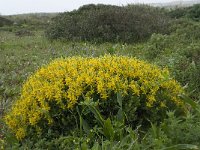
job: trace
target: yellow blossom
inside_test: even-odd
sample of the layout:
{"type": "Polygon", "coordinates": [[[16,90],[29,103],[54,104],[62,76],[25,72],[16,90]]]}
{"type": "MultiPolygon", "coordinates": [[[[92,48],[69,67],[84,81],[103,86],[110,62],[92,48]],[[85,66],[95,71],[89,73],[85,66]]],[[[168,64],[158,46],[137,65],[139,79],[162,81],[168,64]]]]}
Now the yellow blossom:
{"type": "Polygon", "coordinates": [[[5,117],[5,121],[19,140],[26,136],[26,129],[31,126],[37,127],[37,131],[41,131],[43,129],[38,126],[40,121],[46,121],[49,125],[53,123],[53,119],[49,114],[53,108],[52,104],[57,105],[59,109],[63,110],[66,109],[73,109],[80,101],[84,101],[83,97],[92,98],[99,97],[100,100],[111,100],[110,93],[117,94],[118,92],[122,93],[122,96],[129,94],[137,96],[138,98],[142,97],[146,98],[145,103],[147,107],[152,107],[155,103],[160,105],[160,107],[165,107],[166,104],[164,99],[157,97],[157,96],[160,91],[165,92],[165,96],[176,105],[180,105],[181,101],[178,96],[179,94],[183,93],[183,89],[176,81],[171,78],[167,69],[162,70],[155,66],[142,61],[137,60],[137,59],[124,56],[114,56],[108,55],[97,58],[93,58],[73,57],[57,59],[53,61],[48,65],[42,67],[35,72],[23,85],[20,98],[16,102],[9,113],[5,117]]]}

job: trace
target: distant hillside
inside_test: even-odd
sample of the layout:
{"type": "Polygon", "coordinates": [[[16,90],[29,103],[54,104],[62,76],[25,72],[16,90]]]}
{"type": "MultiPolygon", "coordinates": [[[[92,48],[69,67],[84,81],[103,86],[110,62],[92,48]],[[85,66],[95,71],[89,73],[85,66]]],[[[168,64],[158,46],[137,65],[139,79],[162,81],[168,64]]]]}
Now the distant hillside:
{"type": "Polygon", "coordinates": [[[190,0],[186,1],[180,0],[178,1],[171,2],[165,3],[151,3],[150,5],[157,7],[173,8],[182,7],[187,7],[191,6],[195,4],[200,4],[200,0],[190,0]]]}
{"type": "Polygon", "coordinates": [[[18,24],[44,24],[48,23],[51,19],[51,18],[55,17],[58,13],[32,13],[28,14],[24,14],[12,15],[6,16],[4,17],[13,21],[18,24]]]}

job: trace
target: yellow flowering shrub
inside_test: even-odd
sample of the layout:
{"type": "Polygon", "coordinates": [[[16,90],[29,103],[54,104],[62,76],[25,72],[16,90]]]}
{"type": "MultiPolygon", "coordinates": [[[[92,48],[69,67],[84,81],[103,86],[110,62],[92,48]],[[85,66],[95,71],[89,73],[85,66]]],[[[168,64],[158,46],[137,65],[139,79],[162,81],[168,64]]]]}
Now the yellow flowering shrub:
{"type": "MultiPolygon", "coordinates": [[[[40,132],[45,128],[58,125],[59,120],[71,116],[70,111],[74,110],[78,103],[85,100],[85,98],[92,98],[95,100],[99,100],[100,103],[109,103],[109,105],[99,106],[109,113],[114,110],[114,104],[116,104],[116,100],[115,98],[117,93],[121,93],[125,98],[123,103],[124,109],[128,117],[138,112],[138,117],[143,117],[142,110],[152,113],[151,110],[165,109],[172,106],[180,106],[182,103],[178,96],[178,94],[184,93],[181,87],[174,79],[170,78],[169,73],[166,68],[162,70],[155,66],[142,61],[137,60],[137,59],[124,56],[113,56],[107,55],[97,58],[91,58],[73,57],[57,59],[52,62],[48,65],[41,68],[26,81],[23,86],[20,99],[16,101],[11,110],[5,117],[6,123],[15,134],[18,139],[23,139],[29,132],[30,128],[34,128],[36,132],[40,132]],[[106,109],[105,106],[110,108],[106,109]]],[[[74,122],[72,118],[66,121],[74,122]]]]}

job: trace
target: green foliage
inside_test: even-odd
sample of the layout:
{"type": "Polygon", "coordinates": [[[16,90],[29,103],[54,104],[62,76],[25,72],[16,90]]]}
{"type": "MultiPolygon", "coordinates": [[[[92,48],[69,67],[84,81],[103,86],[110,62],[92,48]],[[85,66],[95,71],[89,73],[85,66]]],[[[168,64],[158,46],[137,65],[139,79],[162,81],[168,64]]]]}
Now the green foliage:
{"type": "Polygon", "coordinates": [[[10,20],[1,16],[0,17],[0,27],[5,26],[9,26],[13,24],[14,23],[10,20]]]}
{"type": "Polygon", "coordinates": [[[195,21],[200,21],[200,4],[196,4],[190,7],[177,8],[168,12],[168,14],[170,17],[178,19],[179,18],[188,18],[195,21]]]}
{"type": "MultiPolygon", "coordinates": [[[[116,119],[108,119],[104,120],[104,125],[97,124],[96,126],[89,128],[89,132],[83,129],[83,134],[74,134],[71,136],[60,136],[56,138],[41,137],[34,141],[30,139],[23,141],[21,145],[17,144],[13,145],[12,148],[23,149],[84,149],[99,150],[103,149],[108,150],[120,150],[133,149],[138,150],[147,149],[158,150],[156,149],[169,150],[177,150],[190,149],[195,150],[199,149],[200,144],[199,142],[200,138],[199,134],[200,126],[199,114],[194,115],[188,112],[187,117],[175,117],[174,112],[168,112],[168,118],[160,125],[156,125],[151,123],[151,127],[144,133],[139,127],[134,130],[129,127],[124,126],[123,122],[120,126],[116,125],[119,123],[116,119]],[[114,131],[114,135],[113,133],[111,137],[104,134],[114,131]],[[119,130],[122,133],[120,137],[116,136],[119,130]],[[104,127],[109,128],[112,126],[111,131],[105,130],[104,127]]],[[[97,114],[101,115],[99,111],[95,110],[98,111],[93,115],[97,114]]],[[[90,106],[86,108],[90,108],[91,104],[84,104],[90,106]]],[[[89,120],[86,117],[85,120],[89,120]]]]}
{"type": "Polygon", "coordinates": [[[168,35],[156,34],[152,34],[152,35],[149,41],[148,40],[148,44],[145,47],[146,53],[147,53],[146,55],[147,59],[152,60],[153,60],[161,55],[163,55],[163,53],[169,49],[170,51],[171,45],[172,43],[173,45],[173,39],[168,38],[168,35]]]}
{"type": "Polygon", "coordinates": [[[200,78],[198,78],[200,71],[199,73],[200,61],[200,43],[199,45],[200,39],[200,24],[187,20],[180,19],[182,20],[175,21],[171,28],[173,32],[169,35],[155,34],[152,35],[150,40],[145,44],[144,43],[144,48],[143,48],[146,54],[146,59],[156,63],[157,64],[162,66],[166,66],[170,69],[174,76],[178,81],[182,83],[183,86],[187,85],[186,88],[191,94],[193,98],[198,99],[199,97],[200,89],[199,85],[200,81],[200,78]]]}
{"type": "Polygon", "coordinates": [[[164,15],[164,12],[160,9],[144,5],[130,5],[122,7],[117,6],[105,5],[95,5],[91,4],[87,5],[81,7],[77,10],[70,12],[66,12],[58,15],[57,17],[53,18],[52,22],[50,26],[46,32],[46,34],[49,39],[63,39],[69,41],[73,40],[78,41],[106,42],[120,42],[133,43],[135,42],[144,41],[149,38],[152,33],[166,33],[169,20],[168,17],[164,15]]]}
{"type": "Polygon", "coordinates": [[[22,27],[22,29],[29,27],[29,29],[31,28],[35,30],[41,29],[39,30],[46,28],[46,25],[47,27],[51,19],[52,18],[54,17],[58,14],[56,13],[31,13],[29,14],[12,15],[6,16],[6,18],[13,21],[14,22],[14,26],[17,27],[22,27]]]}
{"type": "Polygon", "coordinates": [[[161,126],[163,129],[163,130],[168,137],[170,137],[174,144],[184,144],[184,143],[197,145],[200,146],[200,142],[199,144],[200,139],[200,135],[198,134],[200,130],[200,126],[199,113],[198,113],[195,115],[189,112],[188,113],[186,117],[180,118],[175,117],[173,112],[169,112],[168,114],[169,118],[164,121],[161,126]]]}
{"type": "Polygon", "coordinates": [[[193,6],[194,7],[189,8],[188,12],[187,17],[191,18],[191,19],[196,21],[200,21],[200,4],[197,4],[193,6]]]}

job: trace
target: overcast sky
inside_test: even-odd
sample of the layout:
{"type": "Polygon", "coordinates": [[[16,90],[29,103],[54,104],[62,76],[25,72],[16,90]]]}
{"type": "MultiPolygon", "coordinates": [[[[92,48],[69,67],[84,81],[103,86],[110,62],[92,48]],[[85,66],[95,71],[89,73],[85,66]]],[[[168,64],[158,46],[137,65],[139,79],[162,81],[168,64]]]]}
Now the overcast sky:
{"type": "Polygon", "coordinates": [[[99,3],[104,4],[123,5],[129,4],[132,3],[160,3],[165,2],[178,1],[176,0],[0,0],[0,14],[3,15],[17,14],[26,13],[45,12],[59,12],[70,11],[76,9],[85,4],[90,4],[92,3],[97,4],[99,3]]]}

